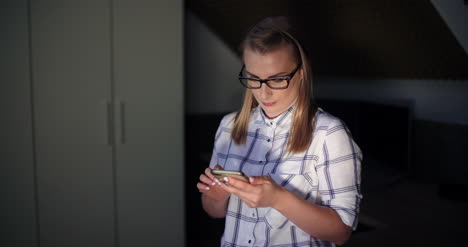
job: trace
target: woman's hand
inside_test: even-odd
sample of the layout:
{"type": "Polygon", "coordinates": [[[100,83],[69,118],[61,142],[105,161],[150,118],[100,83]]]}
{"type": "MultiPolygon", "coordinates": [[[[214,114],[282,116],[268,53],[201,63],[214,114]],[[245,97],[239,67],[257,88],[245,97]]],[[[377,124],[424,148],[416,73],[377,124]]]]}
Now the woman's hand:
{"type": "Polygon", "coordinates": [[[297,196],[274,182],[270,177],[263,176],[261,177],[250,177],[248,183],[229,177],[227,181],[228,185],[221,184],[220,187],[231,193],[236,195],[251,208],[264,207],[270,207],[277,210],[301,229],[311,235],[324,240],[331,241],[340,245],[344,243],[350,236],[352,228],[344,224],[339,215],[332,208],[313,204],[297,196]]]}
{"type": "MultiPolygon", "coordinates": [[[[197,187],[205,195],[211,199],[216,201],[220,201],[225,200],[229,197],[230,193],[220,187],[221,182],[216,179],[211,172],[212,168],[206,168],[204,174],[200,175],[200,182],[198,182],[197,187]]],[[[217,165],[213,168],[218,169],[224,169],[219,165],[217,165]]]]}
{"type": "Polygon", "coordinates": [[[227,180],[227,185],[223,184],[219,186],[228,192],[236,195],[251,208],[264,207],[271,207],[275,208],[275,206],[282,193],[286,191],[284,188],[275,183],[270,177],[264,176],[260,176],[256,177],[249,177],[249,183],[244,182],[230,177],[227,180]]]}

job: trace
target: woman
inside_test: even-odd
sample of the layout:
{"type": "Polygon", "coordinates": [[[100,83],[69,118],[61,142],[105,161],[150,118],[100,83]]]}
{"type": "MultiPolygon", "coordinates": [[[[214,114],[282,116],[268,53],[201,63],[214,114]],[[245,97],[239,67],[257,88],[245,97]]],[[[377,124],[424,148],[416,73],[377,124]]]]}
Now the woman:
{"type": "Polygon", "coordinates": [[[329,246],[340,245],[346,242],[357,225],[357,219],[361,197],[360,186],[361,152],[342,121],[325,112],[311,103],[311,73],[310,64],[300,44],[293,36],[290,25],[285,17],[270,17],[261,21],[249,31],[241,45],[242,57],[244,64],[238,78],[246,89],[242,110],[223,117],[216,134],[213,154],[210,165],[200,177],[200,182],[196,185],[202,193],[202,202],[204,210],[212,217],[227,217],[221,246],[329,246]],[[218,181],[211,172],[212,169],[220,169],[240,171],[250,178],[248,182],[230,177],[224,181],[218,181]]]}

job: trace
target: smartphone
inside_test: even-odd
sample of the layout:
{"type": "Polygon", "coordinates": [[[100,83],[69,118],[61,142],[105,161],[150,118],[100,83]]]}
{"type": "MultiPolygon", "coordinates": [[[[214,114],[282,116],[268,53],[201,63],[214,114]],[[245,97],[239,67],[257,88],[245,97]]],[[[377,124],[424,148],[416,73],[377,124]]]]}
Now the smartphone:
{"type": "Polygon", "coordinates": [[[222,170],[214,169],[210,172],[220,181],[224,181],[224,177],[232,177],[239,180],[246,182],[250,181],[248,179],[242,172],[236,171],[222,170]]]}

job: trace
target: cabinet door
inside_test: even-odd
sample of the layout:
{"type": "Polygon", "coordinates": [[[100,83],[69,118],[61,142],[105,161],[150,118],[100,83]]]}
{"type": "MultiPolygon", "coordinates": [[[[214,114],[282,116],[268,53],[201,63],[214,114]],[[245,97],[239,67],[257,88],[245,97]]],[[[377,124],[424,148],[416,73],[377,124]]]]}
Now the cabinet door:
{"type": "Polygon", "coordinates": [[[37,246],[34,182],[33,144],[32,131],[31,96],[30,82],[29,51],[28,18],[27,1],[8,0],[0,2],[0,110],[0,246],[9,246],[28,247],[37,246]]]}
{"type": "Polygon", "coordinates": [[[140,246],[184,246],[184,225],[183,116],[183,76],[182,41],[183,25],[182,18],[183,8],[181,0],[148,1],[138,0],[114,0],[115,74],[115,89],[117,121],[117,139],[116,154],[118,197],[119,238],[121,247],[140,246]]]}
{"type": "Polygon", "coordinates": [[[40,245],[45,247],[54,246],[114,246],[114,210],[113,167],[112,163],[113,149],[108,136],[108,102],[111,98],[110,43],[110,6],[108,0],[40,0],[31,2],[32,58],[36,139],[40,245]]]}

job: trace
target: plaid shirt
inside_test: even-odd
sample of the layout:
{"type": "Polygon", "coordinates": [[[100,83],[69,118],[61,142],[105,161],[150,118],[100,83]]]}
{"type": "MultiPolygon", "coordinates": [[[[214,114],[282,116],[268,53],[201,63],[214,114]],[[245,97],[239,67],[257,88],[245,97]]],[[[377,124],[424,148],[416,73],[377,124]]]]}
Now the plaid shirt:
{"type": "MultiPolygon", "coordinates": [[[[342,121],[319,109],[316,114],[316,123],[312,143],[304,153],[287,154],[285,149],[289,134],[294,106],[273,120],[266,118],[260,107],[252,110],[249,124],[247,142],[243,145],[236,145],[230,137],[235,113],[228,114],[222,120],[215,136],[214,150],[209,167],[219,164],[227,170],[241,171],[248,176],[270,176],[275,182],[301,198],[311,203],[330,207],[336,211],[346,225],[356,228],[360,201],[362,197],[360,190],[360,174],[362,154],[359,148],[354,142],[348,130],[342,121]]],[[[226,223],[223,237],[221,241],[222,246],[334,246],[333,243],[323,241],[307,234],[275,209],[271,208],[250,208],[235,195],[231,194],[226,217],[226,223]]]]}

